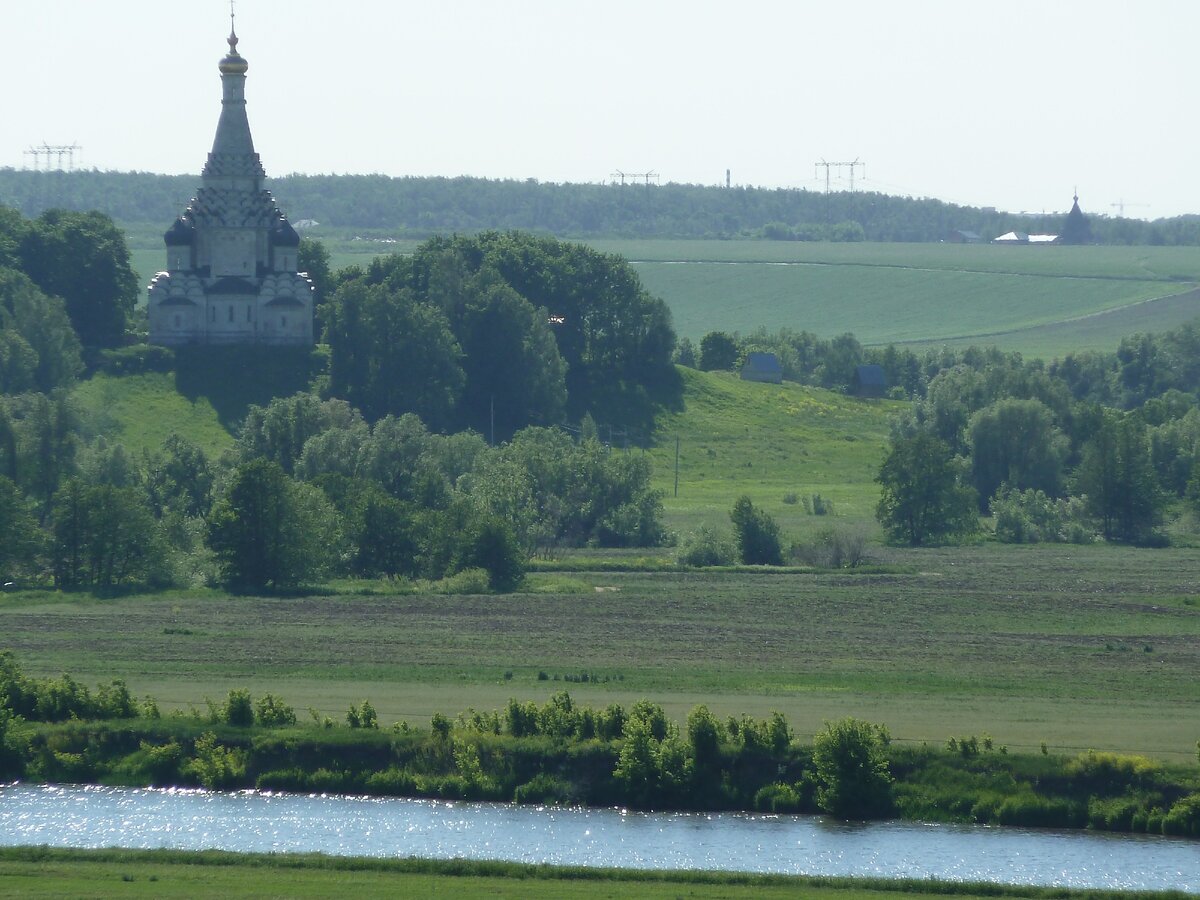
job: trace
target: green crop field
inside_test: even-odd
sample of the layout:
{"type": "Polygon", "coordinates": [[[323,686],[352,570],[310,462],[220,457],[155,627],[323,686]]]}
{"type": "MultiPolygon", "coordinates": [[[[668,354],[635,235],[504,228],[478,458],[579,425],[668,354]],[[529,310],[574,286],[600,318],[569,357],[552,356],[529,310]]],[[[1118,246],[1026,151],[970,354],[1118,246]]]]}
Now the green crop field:
{"type": "MultiPolygon", "coordinates": [[[[710,330],[750,332],[756,328],[808,330],[825,337],[852,331],[864,344],[908,343],[916,346],[990,344],[1046,359],[1085,349],[1113,350],[1124,336],[1137,331],[1162,331],[1200,316],[1200,247],[1010,247],[978,245],[871,243],[842,244],[762,241],[588,240],[590,246],[631,259],[646,288],[669,303],[679,335],[697,341],[710,330]]],[[[380,254],[411,251],[419,242],[331,233],[314,235],[327,243],[333,268],[366,263],[380,254]]],[[[161,235],[145,225],[128,228],[134,265],[144,285],[162,265],[161,235]]]]}

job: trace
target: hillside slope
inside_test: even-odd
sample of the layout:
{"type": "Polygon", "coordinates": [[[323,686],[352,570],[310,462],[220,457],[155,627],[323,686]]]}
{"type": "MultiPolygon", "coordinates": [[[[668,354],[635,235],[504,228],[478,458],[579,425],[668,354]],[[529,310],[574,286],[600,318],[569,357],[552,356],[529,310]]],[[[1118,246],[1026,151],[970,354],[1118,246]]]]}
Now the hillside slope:
{"type": "Polygon", "coordinates": [[[747,494],[789,528],[815,525],[799,503],[784,503],[785,495],[811,496],[813,492],[833,501],[837,517],[870,518],[878,495],[874,479],[883,455],[891,420],[908,405],[899,401],[861,400],[825,390],[788,383],[777,385],[744,382],[731,373],[703,372],[682,368],[685,410],[660,417],[656,446],[650,451],[656,486],[665,491],[668,519],[674,528],[686,530],[703,523],[727,528],[729,510],[738,495],[747,494]],[[675,439],[679,439],[679,491],[675,495],[675,439]]]}

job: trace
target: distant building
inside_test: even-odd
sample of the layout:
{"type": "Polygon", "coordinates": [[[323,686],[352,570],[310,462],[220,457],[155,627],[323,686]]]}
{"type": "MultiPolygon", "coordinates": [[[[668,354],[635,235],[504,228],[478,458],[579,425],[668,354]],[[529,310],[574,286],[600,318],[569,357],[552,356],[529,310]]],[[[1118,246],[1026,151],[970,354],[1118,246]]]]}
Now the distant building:
{"type": "Polygon", "coordinates": [[[231,28],[228,53],[219,64],[223,89],[222,108],[214,142],[201,175],[202,184],[192,202],[166,233],[167,269],[155,276],[148,290],[149,342],[164,345],[206,343],[311,346],[313,342],[313,286],[304,273],[298,272],[299,235],[276,205],[274,198],[263,186],[265,172],[253,145],[244,99],[246,61],[237,51],[238,38],[231,28]]]}
{"type": "Polygon", "coordinates": [[[994,239],[991,243],[1005,245],[1047,245],[1059,242],[1059,235],[1037,234],[1029,234],[1015,231],[1011,231],[994,239]]]}
{"type": "Polygon", "coordinates": [[[1077,193],[1073,199],[1073,205],[1064,224],[1061,237],[1059,242],[1063,244],[1076,245],[1092,243],[1092,236],[1089,221],[1080,210],[1077,193]]]}
{"type": "Polygon", "coordinates": [[[944,243],[967,244],[982,243],[982,237],[976,232],[964,230],[953,230],[947,234],[943,241],[944,243]]]}
{"type": "Polygon", "coordinates": [[[742,380],[767,383],[781,384],[783,379],[782,367],[776,354],[767,352],[750,352],[747,356],[746,360],[741,369],[740,376],[742,380]]]}
{"type": "Polygon", "coordinates": [[[861,397],[873,397],[880,398],[886,396],[887,386],[887,380],[885,370],[879,364],[864,364],[856,367],[851,386],[853,395],[861,397]]]}

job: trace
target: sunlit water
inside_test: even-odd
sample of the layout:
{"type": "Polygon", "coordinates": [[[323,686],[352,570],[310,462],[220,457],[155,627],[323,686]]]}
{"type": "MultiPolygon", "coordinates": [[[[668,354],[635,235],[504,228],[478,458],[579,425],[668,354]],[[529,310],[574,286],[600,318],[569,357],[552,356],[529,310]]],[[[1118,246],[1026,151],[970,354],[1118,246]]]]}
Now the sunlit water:
{"type": "Polygon", "coordinates": [[[1102,888],[1175,889],[1200,893],[1200,843],[1171,839],[981,827],[890,823],[845,826],[814,817],[731,814],[653,814],[591,809],[559,809],[488,804],[273,793],[14,785],[0,788],[0,845],[200,849],[258,852],[319,852],[336,855],[477,859],[613,867],[726,870],[792,874],[902,877],[1102,888]]]}

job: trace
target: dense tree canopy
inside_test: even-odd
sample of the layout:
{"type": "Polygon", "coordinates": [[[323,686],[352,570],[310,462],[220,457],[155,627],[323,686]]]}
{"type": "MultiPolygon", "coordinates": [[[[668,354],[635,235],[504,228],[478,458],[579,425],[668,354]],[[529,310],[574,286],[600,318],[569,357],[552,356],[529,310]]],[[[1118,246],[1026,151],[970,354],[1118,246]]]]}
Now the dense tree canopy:
{"type": "Polygon", "coordinates": [[[414,411],[433,428],[471,427],[502,440],[529,423],[556,423],[564,413],[575,420],[590,412],[601,421],[650,429],[656,407],[677,403],[682,389],[671,360],[675,339],[666,305],[646,293],[625,261],[582,246],[514,233],[487,233],[473,237],[439,238],[422,245],[412,257],[395,256],[373,262],[366,271],[348,270],[323,312],[331,355],[331,389],[363,410],[368,419],[414,411]]]}
{"type": "Polygon", "coordinates": [[[46,293],[62,297],[68,314],[81,343],[86,347],[114,347],[122,341],[128,317],[135,307],[139,289],[123,234],[108,216],[98,212],[79,213],[50,209],[42,214],[24,234],[20,249],[21,269],[46,293]]]}
{"type": "Polygon", "coordinates": [[[33,391],[47,392],[69,384],[82,370],[80,345],[62,300],[45,294],[23,274],[11,269],[0,268],[0,395],[33,391]]]}

